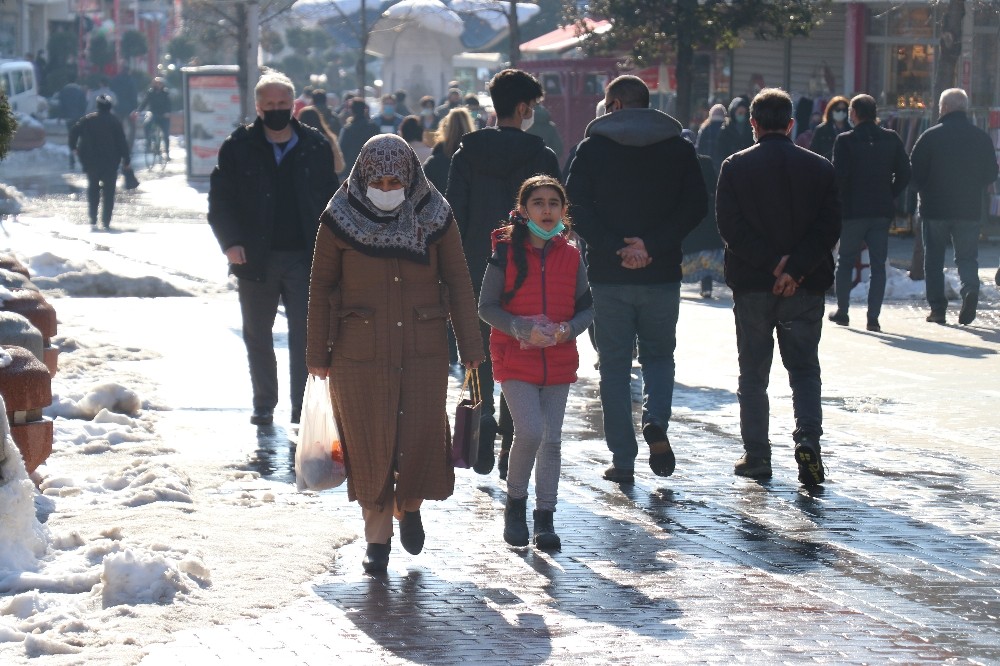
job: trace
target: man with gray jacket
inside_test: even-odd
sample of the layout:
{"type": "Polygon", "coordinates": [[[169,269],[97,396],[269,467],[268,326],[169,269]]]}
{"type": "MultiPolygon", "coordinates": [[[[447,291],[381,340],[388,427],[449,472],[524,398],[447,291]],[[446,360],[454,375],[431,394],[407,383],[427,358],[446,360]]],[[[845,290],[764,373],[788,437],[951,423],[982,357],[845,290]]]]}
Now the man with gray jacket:
{"type": "Polygon", "coordinates": [[[627,75],[616,78],[607,87],[604,102],[605,114],[591,122],[570,166],[567,187],[574,227],[587,244],[588,275],[595,305],[595,333],[600,365],[600,388],[606,440],[612,455],[612,466],[605,471],[604,478],[617,483],[632,483],[638,447],[632,416],[631,367],[636,342],[643,380],[642,434],[649,447],[649,466],[657,476],[670,476],[676,461],[666,432],[671,414],[675,369],[674,354],[680,297],[682,240],[707,213],[707,194],[694,146],[681,136],[681,123],[666,114],[649,108],[649,90],[640,78],[627,75]]]}

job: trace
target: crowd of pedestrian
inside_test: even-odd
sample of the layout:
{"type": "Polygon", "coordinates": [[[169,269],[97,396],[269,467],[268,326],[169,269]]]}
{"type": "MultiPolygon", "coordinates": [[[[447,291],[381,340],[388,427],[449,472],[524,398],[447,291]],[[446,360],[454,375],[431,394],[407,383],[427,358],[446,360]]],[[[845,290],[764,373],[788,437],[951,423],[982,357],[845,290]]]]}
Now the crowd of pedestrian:
{"type": "Polygon", "coordinates": [[[238,281],[253,394],[253,424],[270,425],[279,398],[271,332],[279,301],[288,314],[292,420],[298,423],[306,373],[328,378],[347,461],[349,497],[361,504],[367,544],[365,571],[386,570],[396,518],[402,548],[416,554],[423,548],[422,501],[450,497],[454,484],[445,401],[450,364],[478,370],[482,400],[476,472],[489,475],[495,464],[507,485],[503,539],[517,548],[532,542],[527,517],[529,479],[535,478],[533,542],[541,550],[561,547],[556,525],[562,418],[579,362],[575,339],[589,329],[597,352],[604,434],[613,462],[602,475],[615,484],[633,483],[641,433],[649,469],[659,477],[673,474],[677,462],[670,437],[680,283],[698,282],[703,299],[713,298],[713,283],[724,281],[733,292],[742,454],[733,473],[757,480],[772,476],[768,386],[775,339],[789,377],[795,424],[792,449],[801,485],[823,484],[820,338],[828,289],[838,296],[829,320],[847,326],[853,268],[864,245],[872,257],[866,328],[879,333],[889,229],[896,199],[911,182],[921,196],[930,322],[944,323],[943,255],[946,242],[954,244],[962,287],[961,325],[975,319],[979,285],[975,250],[985,188],[998,176],[992,144],[967,118],[968,98],[957,88],[941,93],[939,122],[921,136],[909,157],[896,133],[880,127],[872,96],[833,97],[794,142],[794,101],[774,87],[712,107],[696,134],[650,104],[650,90],[638,76],[622,75],[608,84],[596,116],[560,171],[561,140],[542,104],[543,87],[527,72],[508,68],[489,82],[492,115],[452,81],[442,102],[423,96],[414,115],[406,105],[406,91],[383,95],[374,116],[364,97],[311,90],[297,98],[288,78],[270,71],[256,85],[257,120],[226,139],[211,181],[209,221],[238,281]],[[634,422],[631,387],[634,358],[642,370],[642,409],[634,422]]]}

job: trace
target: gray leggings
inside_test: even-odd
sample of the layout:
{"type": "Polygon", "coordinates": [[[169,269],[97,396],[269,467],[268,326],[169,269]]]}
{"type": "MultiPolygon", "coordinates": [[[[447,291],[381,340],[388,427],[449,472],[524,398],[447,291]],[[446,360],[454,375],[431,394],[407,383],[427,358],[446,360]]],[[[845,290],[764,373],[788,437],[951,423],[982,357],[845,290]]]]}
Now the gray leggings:
{"type": "Polygon", "coordinates": [[[508,497],[518,499],[527,497],[532,467],[536,467],[535,485],[537,510],[555,511],[561,462],[561,431],[570,385],[539,386],[516,380],[503,381],[501,388],[508,404],[514,425],[514,440],[510,451],[507,481],[508,497]]]}

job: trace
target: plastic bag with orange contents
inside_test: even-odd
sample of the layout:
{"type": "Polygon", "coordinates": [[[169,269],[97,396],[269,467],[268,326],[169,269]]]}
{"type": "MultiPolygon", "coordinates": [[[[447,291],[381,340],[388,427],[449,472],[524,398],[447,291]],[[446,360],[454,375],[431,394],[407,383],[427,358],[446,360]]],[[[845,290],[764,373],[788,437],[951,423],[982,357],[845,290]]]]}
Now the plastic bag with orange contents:
{"type": "Polygon", "coordinates": [[[295,457],[296,486],[299,491],[308,490],[318,491],[338,487],[347,478],[342,446],[333,411],[328,379],[310,375],[304,393],[301,423],[295,457]]]}

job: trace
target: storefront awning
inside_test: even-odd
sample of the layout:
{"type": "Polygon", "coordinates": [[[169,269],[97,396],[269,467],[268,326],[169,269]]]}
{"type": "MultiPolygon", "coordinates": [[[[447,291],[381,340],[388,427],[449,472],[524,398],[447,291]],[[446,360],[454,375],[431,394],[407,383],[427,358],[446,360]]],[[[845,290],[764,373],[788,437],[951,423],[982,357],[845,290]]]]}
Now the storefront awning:
{"type": "MultiPolygon", "coordinates": [[[[575,25],[569,25],[557,29],[522,44],[520,50],[522,54],[554,55],[573,47],[578,46],[585,38],[587,33],[581,33],[579,27],[575,25]]],[[[611,29],[611,22],[606,20],[596,21],[585,19],[585,24],[590,31],[599,34],[606,32],[611,29]]]]}

